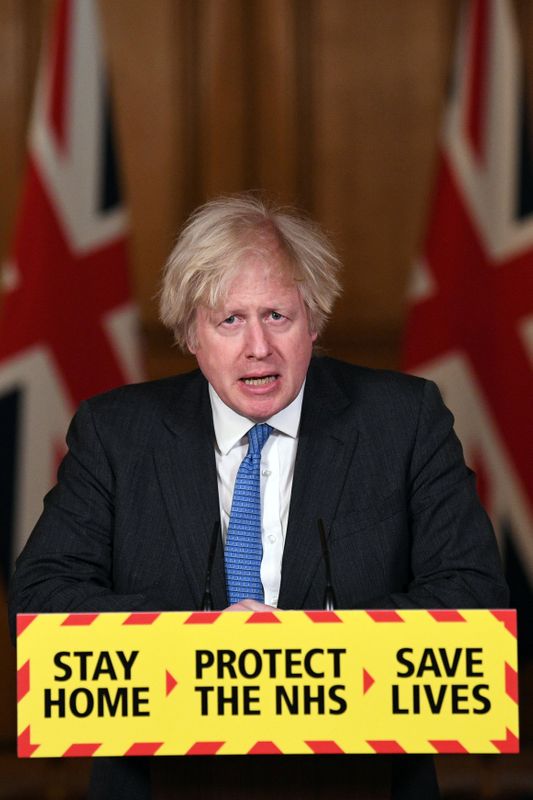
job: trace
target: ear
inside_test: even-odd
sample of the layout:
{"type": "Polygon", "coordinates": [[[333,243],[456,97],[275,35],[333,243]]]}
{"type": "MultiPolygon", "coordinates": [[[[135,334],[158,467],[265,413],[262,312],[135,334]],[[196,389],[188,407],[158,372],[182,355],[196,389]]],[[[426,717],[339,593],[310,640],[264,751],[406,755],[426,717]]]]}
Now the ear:
{"type": "Polygon", "coordinates": [[[311,335],[311,339],[313,343],[317,340],[318,336],[318,333],[315,331],[314,333],[312,330],[311,335]]]}

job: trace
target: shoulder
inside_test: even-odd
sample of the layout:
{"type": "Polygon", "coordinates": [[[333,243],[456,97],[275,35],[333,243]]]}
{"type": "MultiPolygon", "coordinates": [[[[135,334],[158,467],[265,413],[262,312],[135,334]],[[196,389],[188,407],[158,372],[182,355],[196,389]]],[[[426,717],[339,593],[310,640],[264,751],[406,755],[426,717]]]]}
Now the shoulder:
{"type": "Polygon", "coordinates": [[[328,387],[335,385],[351,399],[360,401],[367,400],[398,398],[402,396],[417,398],[426,391],[428,384],[435,386],[426,379],[392,370],[374,369],[360,366],[328,357],[314,357],[311,362],[309,373],[312,386],[320,391],[328,391],[328,387]]]}
{"type": "Polygon", "coordinates": [[[209,401],[206,382],[199,370],[158,380],[123,386],[90,398],[82,403],[74,418],[74,426],[88,426],[104,438],[113,437],[127,438],[139,442],[146,441],[154,430],[167,421],[170,426],[177,420],[185,421],[188,415],[199,413],[209,401]]]}
{"type": "Polygon", "coordinates": [[[423,378],[395,371],[365,368],[327,357],[314,357],[308,375],[309,394],[332,406],[344,405],[348,413],[354,416],[361,428],[378,426],[386,430],[415,428],[423,417],[433,418],[443,416],[447,419],[448,423],[453,422],[450,412],[446,409],[437,386],[433,382],[423,378]]]}
{"type": "Polygon", "coordinates": [[[194,371],[162,379],[121,386],[99,395],[89,398],[86,402],[94,411],[118,409],[122,411],[129,408],[144,407],[155,407],[160,408],[173,403],[180,399],[194,398],[205,389],[206,383],[199,370],[194,371]]]}

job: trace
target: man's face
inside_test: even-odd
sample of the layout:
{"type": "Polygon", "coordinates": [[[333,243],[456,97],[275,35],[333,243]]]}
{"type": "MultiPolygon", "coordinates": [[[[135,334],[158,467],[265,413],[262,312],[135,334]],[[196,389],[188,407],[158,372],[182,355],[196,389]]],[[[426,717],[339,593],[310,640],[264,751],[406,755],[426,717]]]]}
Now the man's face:
{"type": "Polygon", "coordinates": [[[196,340],[191,350],[196,356],[200,369],[223,401],[236,412],[257,422],[264,421],[290,404],[298,394],[306,375],[317,333],[310,332],[307,311],[293,279],[287,271],[279,254],[275,252],[267,256],[250,255],[244,259],[241,267],[230,284],[226,297],[218,308],[212,310],[202,306],[196,312],[196,340]]]}

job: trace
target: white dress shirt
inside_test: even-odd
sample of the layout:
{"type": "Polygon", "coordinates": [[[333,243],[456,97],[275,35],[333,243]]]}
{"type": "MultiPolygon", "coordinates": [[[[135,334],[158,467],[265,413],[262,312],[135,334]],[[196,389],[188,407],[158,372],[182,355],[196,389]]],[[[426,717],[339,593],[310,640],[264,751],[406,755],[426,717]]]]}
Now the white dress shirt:
{"type": "MultiPolygon", "coordinates": [[[[298,440],[298,433],[305,382],[298,395],[290,405],[266,420],[273,429],[263,448],[261,456],[261,506],[263,555],[261,565],[261,579],[264,590],[264,600],[267,605],[277,606],[281,579],[281,566],[289,513],[290,500],[298,440]]],[[[210,384],[209,386],[210,397],[216,441],[215,451],[222,536],[225,543],[231,509],[234,485],[239,467],[248,450],[248,431],[255,425],[253,421],[236,413],[223,402],[210,384]]]]}

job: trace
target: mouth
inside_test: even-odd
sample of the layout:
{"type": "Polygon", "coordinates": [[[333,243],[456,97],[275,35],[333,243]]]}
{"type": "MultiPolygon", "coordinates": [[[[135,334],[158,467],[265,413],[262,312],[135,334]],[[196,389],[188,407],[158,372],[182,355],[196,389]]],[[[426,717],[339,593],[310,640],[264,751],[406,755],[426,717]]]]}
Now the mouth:
{"type": "Polygon", "coordinates": [[[248,386],[265,386],[271,384],[275,382],[279,376],[276,373],[271,375],[259,376],[251,376],[245,377],[240,379],[241,382],[248,386]]]}

